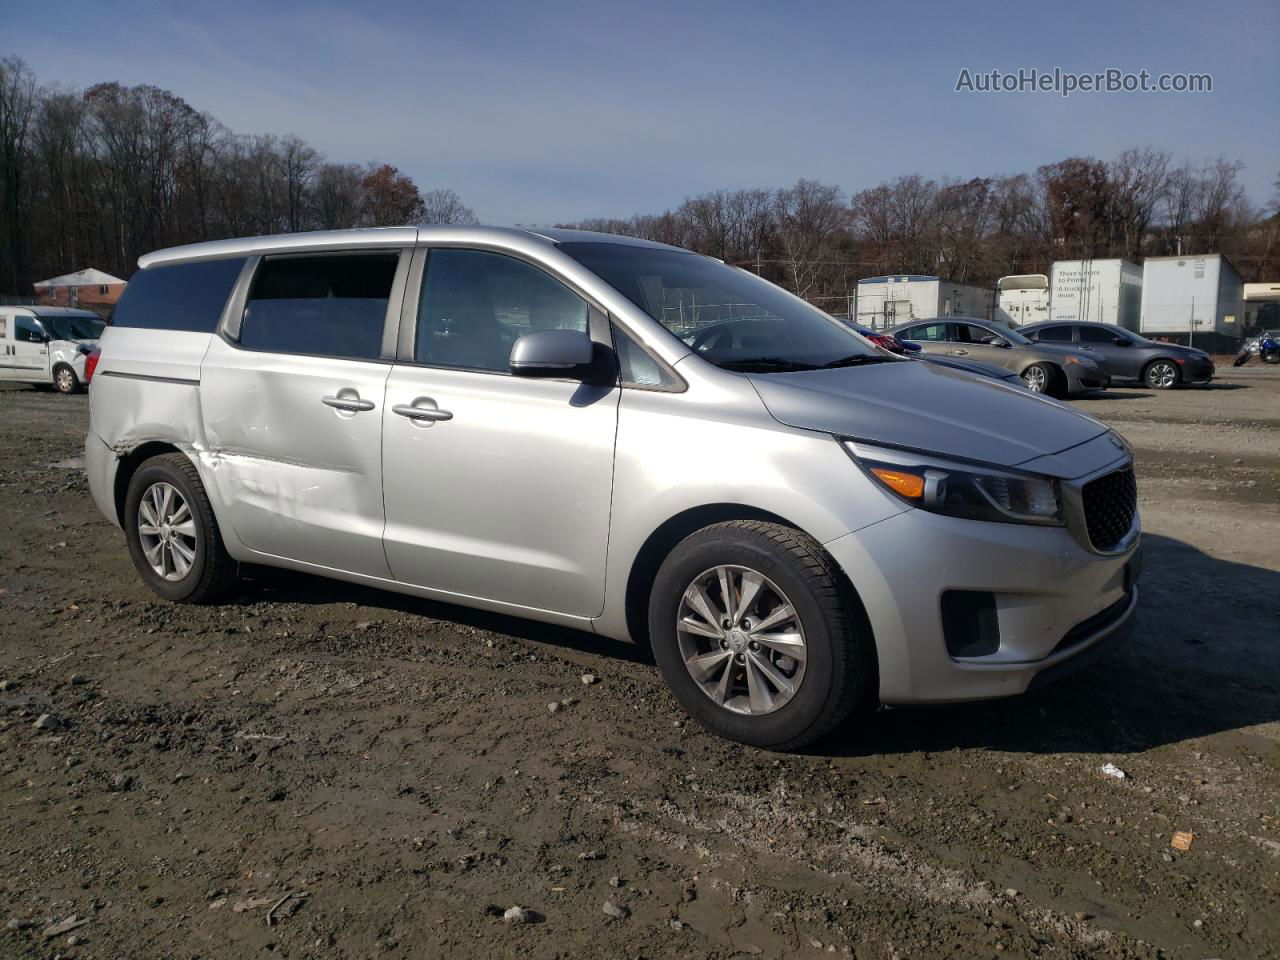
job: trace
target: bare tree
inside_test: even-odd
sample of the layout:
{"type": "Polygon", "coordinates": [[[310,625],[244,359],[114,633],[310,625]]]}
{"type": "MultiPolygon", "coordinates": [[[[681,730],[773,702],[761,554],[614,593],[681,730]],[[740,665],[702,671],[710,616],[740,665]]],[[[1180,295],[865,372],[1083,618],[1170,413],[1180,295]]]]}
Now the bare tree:
{"type": "Polygon", "coordinates": [[[1111,208],[1109,222],[1119,235],[1113,239],[1111,253],[1136,261],[1141,256],[1143,243],[1154,220],[1157,208],[1169,189],[1169,172],[1171,156],[1168,152],[1149,148],[1134,148],[1123,151],[1108,166],[1111,208]]]}
{"type": "Polygon", "coordinates": [[[472,209],[466,206],[459,195],[451,189],[436,189],[428,191],[422,195],[422,213],[417,223],[424,225],[434,224],[455,225],[473,225],[479,222],[472,209]]]}
{"type": "Polygon", "coordinates": [[[802,297],[814,293],[814,286],[828,264],[823,262],[822,253],[836,232],[848,223],[848,211],[841,201],[841,193],[838,186],[822,184],[813,180],[801,179],[792,187],[775,192],[774,205],[779,251],[793,291],[802,297]]]}
{"type": "Polygon", "coordinates": [[[14,288],[24,288],[28,282],[24,211],[29,191],[25,167],[27,143],[37,102],[35,77],[23,61],[15,57],[0,58],[0,219],[7,239],[4,269],[0,271],[0,284],[14,288]]]}

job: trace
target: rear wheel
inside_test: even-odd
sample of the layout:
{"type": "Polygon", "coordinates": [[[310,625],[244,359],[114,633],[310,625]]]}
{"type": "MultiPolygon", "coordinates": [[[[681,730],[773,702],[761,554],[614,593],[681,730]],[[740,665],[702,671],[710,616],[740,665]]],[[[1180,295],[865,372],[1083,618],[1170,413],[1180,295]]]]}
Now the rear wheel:
{"type": "Polygon", "coordinates": [[[813,742],[848,718],[861,705],[874,704],[875,660],[872,641],[855,610],[855,603],[830,557],[810,537],[783,525],[754,521],[731,521],[704,528],[682,541],[667,558],[656,576],[650,600],[650,629],[655,657],[676,697],[695,720],[716,735],[762,747],[789,751],[813,742]]]}
{"type": "Polygon", "coordinates": [[[236,579],[236,563],[225,550],[209,500],[194,466],[186,456],[175,453],[154,457],[144,463],[130,480],[123,519],[131,557],[142,578],[155,593],[171,601],[193,603],[211,602],[224,594],[236,579]]]}
{"type": "Polygon", "coordinates": [[[1144,372],[1144,379],[1148,386],[1154,389],[1171,389],[1179,383],[1180,376],[1176,363],[1165,359],[1157,359],[1149,364],[1144,372]]]}
{"type": "Polygon", "coordinates": [[[79,391],[80,387],[79,379],[72,368],[65,364],[61,364],[53,370],[53,383],[56,390],[63,394],[73,394],[79,391]]]}

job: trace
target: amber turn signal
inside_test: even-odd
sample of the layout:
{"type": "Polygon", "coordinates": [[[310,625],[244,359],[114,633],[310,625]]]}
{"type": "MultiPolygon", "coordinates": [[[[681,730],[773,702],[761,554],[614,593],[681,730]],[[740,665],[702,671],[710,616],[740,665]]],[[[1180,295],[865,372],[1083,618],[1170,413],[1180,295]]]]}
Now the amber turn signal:
{"type": "Polygon", "coordinates": [[[924,495],[925,483],[924,478],[915,474],[878,467],[872,467],[871,472],[886,486],[898,494],[908,499],[919,499],[924,495]]]}

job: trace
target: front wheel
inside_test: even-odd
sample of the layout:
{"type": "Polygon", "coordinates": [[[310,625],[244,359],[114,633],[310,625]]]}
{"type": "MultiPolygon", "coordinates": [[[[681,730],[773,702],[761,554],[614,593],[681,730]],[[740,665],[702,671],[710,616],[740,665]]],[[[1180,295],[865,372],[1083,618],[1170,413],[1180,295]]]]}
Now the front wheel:
{"type": "Polygon", "coordinates": [[[1023,382],[1030,391],[1036,393],[1041,393],[1051,396],[1057,396],[1064,392],[1059,385],[1060,373],[1049,363],[1037,362],[1028,367],[1021,375],[1023,382]]]}
{"type": "Polygon", "coordinates": [[[225,593],[236,579],[236,564],[225,549],[207,494],[191,461],[181,453],[159,455],[145,462],[130,480],[122,519],[133,563],[147,585],[161,597],[175,602],[202,603],[213,601],[225,593]]]}
{"type": "Polygon", "coordinates": [[[1177,366],[1170,360],[1155,360],[1146,369],[1144,378],[1148,386],[1154,389],[1171,389],[1178,384],[1180,377],[1177,366]]]}
{"type": "Polygon", "coordinates": [[[72,368],[62,363],[54,370],[53,381],[55,389],[60,393],[67,395],[77,393],[80,388],[79,380],[72,368]]]}
{"type": "Polygon", "coordinates": [[[676,697],[694,719],[711,732],[736,741],[770,749],[793,750],[815,741],[847,719],[860,706],[874,705],[876,672],[873,642],[833,561],[812,538],[783,525],[754,521],[731,521],[704,528],[682,541],[665,560],[655,579],[649,603],[650,632],[655,658],[676,697]]]}

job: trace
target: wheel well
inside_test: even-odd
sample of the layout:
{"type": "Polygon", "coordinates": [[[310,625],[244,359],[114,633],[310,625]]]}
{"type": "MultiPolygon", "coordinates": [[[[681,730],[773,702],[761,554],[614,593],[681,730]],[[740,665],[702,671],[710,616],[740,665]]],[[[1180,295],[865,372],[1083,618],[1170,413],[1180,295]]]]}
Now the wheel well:
{"type": "Polygon", "coordinates": [[[1142,375],[1144,379],[1150,368],[1155,364],[1161,362],[1171,363],[1181,379],[1181,368],[1174,358],[1166,356],[1157,356],[1146,362],[1142,369],[1142,375]]]}
{"type": "Polygon", "coordinates": [[[130,482],[133,476],[143,463],[155,456],[171,453],[182,453],[180,449],[171,443],[160,441],[153,441],[142,444],[120,458],[114,484],[113,497],[118,520],[123,526],[125,501],[130,482]]]}
{"type": "MultiPolygon", "coordinates": [[[[651,533],[639,551],[632,565],[626,588],[625,613],[628,630],[635,643],[649,645],[648,618],[649,592],[656,575],[663,562],[677,544],[696,531],[713,524],[733,520],[757,520],[783,525],[799,531],[803,528],[774,513],[739,504],[723,503],[705,505],[687,510],[670,518],[651,533]]],[[[834,564],[849,598],[854,616],[871,637],[870,623],[858,592],[838,565],[834,564]]]]}

